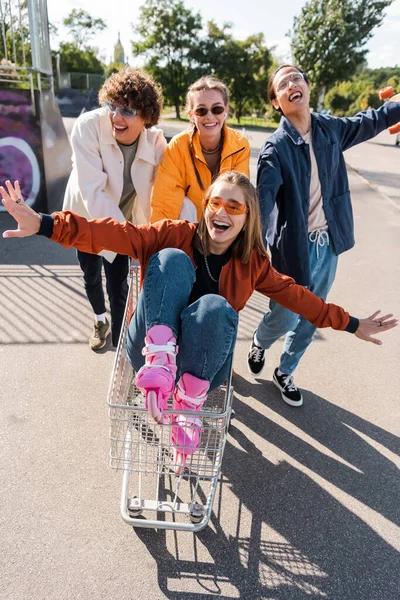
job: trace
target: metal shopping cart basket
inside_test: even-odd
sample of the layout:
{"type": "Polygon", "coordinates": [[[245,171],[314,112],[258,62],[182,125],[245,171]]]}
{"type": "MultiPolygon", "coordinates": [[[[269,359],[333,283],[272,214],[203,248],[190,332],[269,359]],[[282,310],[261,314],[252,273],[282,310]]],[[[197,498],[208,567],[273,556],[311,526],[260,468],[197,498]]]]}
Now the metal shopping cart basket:
{"type": "MultiPolygon", "coordinates": [[[[229,378],[226,384],[210,393],[200,412],[196,413],[202,420],[199,449],[193,454],[188,455],[184,471],[177,476],[173,449],[171,442],[171,431],[172,399],[165,414],[167,423],[157,424],[145,408],[145,399],[134,383],[135,373],[127,359],[126,348],[126,337],[130,318],[134,310],[139,292],[140,266],[130,266],[129,292],[124,321],[114,364],[108,395],[108,402],[110,422],[110,463],[112,468],[123,472],[121,503],[121,516],[125,522],[135,527],[169,529],[195,532],[205,527],[210,519],[214,497],[220,476],[222,458],[230,419],[233,389],[229,378]]],[[[180,413],[193,416],[192,412],[175,410],[174,414],[180,413]]]]}

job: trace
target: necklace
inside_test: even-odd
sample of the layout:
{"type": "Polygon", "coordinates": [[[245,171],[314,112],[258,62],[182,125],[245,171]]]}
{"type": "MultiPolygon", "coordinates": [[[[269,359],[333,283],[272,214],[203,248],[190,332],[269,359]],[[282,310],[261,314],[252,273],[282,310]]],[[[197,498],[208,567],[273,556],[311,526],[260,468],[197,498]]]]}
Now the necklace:
{"type": "Polygon", "coordinates": [[[207,150],[205,149],[201,146],[203,153],[204,154],[213,154],[219,151],[220,149],[220,144],[218,147],[213,150],[207,150]]]}
{"type": "Polygon", "coordinates": [[[219,281],[219,279],[215,279],[212,275],[208,264],[207,257],[204,255],[203,255],[206,268],[208,274],[210,278],[213,282],[218,283],[219,281]]]}

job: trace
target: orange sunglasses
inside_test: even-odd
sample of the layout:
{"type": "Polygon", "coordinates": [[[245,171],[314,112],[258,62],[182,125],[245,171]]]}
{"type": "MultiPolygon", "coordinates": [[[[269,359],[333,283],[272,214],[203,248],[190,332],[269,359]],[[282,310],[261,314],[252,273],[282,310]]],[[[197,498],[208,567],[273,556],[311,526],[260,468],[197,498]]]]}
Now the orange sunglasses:
{"type": "Polygon", "coordinates": [[[204,208],[208,207],[212,212],[217,212],[222,207],[224,207],[228,215],[239,215],[247,213],[249,209],[246,205],[233,200],[224,201],[220,198],[216,197],[214,198],[204,199],[203,204],[204,208]]]}

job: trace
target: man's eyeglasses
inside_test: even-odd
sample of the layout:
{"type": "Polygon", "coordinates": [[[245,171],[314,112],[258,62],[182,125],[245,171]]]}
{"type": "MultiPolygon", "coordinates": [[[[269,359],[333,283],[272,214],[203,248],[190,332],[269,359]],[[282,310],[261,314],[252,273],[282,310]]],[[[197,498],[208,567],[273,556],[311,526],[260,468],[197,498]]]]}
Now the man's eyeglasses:
{"type": "Polygon", "coordinates": [[[203,201],[203,206],[209,208],[213,212],[217,212],[220,208],[224,207],[227,214],[232,215],[239,215],[247,213],[249,209],[246,205],[233,200],[225,201],[217,197],[207,199],[206,197],[203,201]]]}
{"type": "Polygon", "coordinates": [[[279,82],[276,87],[277,91],[279,92],[283,91],[289,86],[290,82],[294,84],[298,84],[305,80],[303,74],[299,72],[292,74],[285,78],[280,81],[279,82]]]}
{"type": "Polygon", "coordinates": [[[129,119],[137,115],[137,111],[135,108],[127,107],[121,107],[105,100],[104,104],[109,111],[114,114],[119,110],[121,117],[129,119]]]}
{"type": "Polygon", "coordinates": [[[220,106],[215,106],[210,109],[208,109],[204,107],[200,107],[193,110],[193,111],[196,116],[203,117],[207,115],[209,111],[214,115],[218,115],[223,113],[225,111],[225,107],[218,105],[220,106]]]}

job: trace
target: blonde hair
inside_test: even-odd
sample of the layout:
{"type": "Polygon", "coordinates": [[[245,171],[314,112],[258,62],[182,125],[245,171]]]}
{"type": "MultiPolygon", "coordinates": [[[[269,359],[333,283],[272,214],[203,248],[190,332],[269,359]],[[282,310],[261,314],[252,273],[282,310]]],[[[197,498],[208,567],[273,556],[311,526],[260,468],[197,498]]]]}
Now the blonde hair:
{"type": "MultiPolygon", "coordinates": [[[[220,92],[222,96],[224,105],[229,108],[229,90],[224,82],[212,76],[204,76],[192,84],[188,89],[186,97],[186,110],[188,111],[193,108],[192,98],[194,93],[210,90],[214,90],[220,92]]],[[[193,139],[197,129],[196,125],[193,123],[189,143],[189,150],[190,156],[194,169],[198,185],[203,192],[205,189],[196,165],[193,143],[193,139]]],[[[221,131],[221,149],[223,148],[225,137],[225,127],[223,127],[221,131]]]]}
{"type": "MultiPolygon", "coordinates": [[[[256,189],[245,175],[235,171],[228,171],[218,176],[208,189],[205,196],[205,202],[210,198],[214,187],[218,183],[227,183],[238,187],[242,190],[248,210],[246,222],[233,244],[232,252],[232,256],[236,257],[244,264],[249,263],[254,249],[257,249],[261,255],[267,257],[268,255],[262,239],[262,234],[261,221],[259,207],[259,201],[256,189]]],[[[200,253],[207,256],[210,254],[209,245],[209,235],[205,218],[205,209],[204,209],[198,226],[194,240],[194,245],[200,253]]]]}

